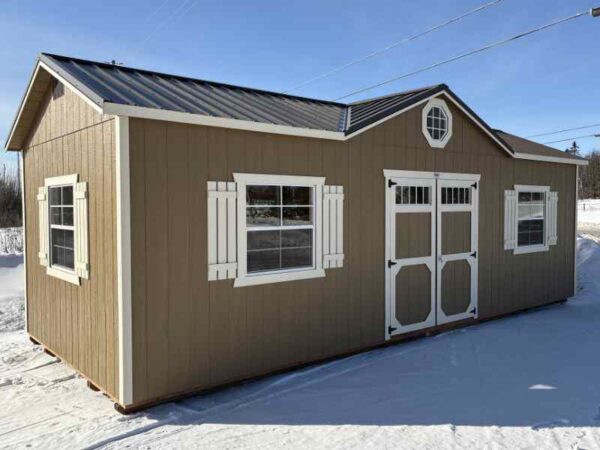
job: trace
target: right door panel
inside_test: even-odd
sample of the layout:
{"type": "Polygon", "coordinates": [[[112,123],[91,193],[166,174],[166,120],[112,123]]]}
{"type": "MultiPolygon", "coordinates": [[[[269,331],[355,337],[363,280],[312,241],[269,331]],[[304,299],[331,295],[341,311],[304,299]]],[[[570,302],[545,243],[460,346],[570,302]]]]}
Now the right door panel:
{"type": "Polygon", "coordinates": [[[478,317],[477,304],[477,262],[478,240],[477,236],[478,222],[478,182],[474,180],[464,180],[438,179],[437,184],[437,262],[436,267],[437,305],[436,324],[443,324],[459,320],[478,317]]]}

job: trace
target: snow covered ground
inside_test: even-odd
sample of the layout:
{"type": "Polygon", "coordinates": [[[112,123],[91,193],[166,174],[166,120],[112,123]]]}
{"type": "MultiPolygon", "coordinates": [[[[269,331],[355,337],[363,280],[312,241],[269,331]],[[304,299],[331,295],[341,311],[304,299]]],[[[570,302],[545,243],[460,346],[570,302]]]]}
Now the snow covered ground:
{"type": "Polygon", "coordinates": [[[586,237],[600,242],[600,199],[589,199],[587,200],[580,200],[578,203],[578,232],[586,237]]]}
{"type": "Polygon", "coordinates": [[[64,365],[31,344],[21,328],[22,292],[21,287],[22,267],[20,257],[0,257],[0,448],[161,448],[421,448],[442,449],[461,448],[496,449],[547,448],[600,449],[600,276],[600,246],[588,239],[578,239],[579,296],[563,304],[355,356],[161,406],[128,417],[117,414],[107,398],[86,388],[85,381],[64,365]]]}

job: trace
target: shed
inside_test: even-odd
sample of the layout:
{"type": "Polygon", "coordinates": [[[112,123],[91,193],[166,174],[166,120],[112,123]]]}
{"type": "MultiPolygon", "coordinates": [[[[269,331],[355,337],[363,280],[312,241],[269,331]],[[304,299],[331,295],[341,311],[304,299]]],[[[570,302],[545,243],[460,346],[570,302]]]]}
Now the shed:
{"type": "Polygon", "coordinates": [[[577,169],[585,160],[492,128],[444,84],[347,104],[300,97],[42,53],[39,58],[6,143],[7,150],[20,152],[23,179],[26,262],[26,326],[29,336],[88,378],[90,385],[105,392],[123,412],[235,382],[400,341],[406,338],[466,325],[566,299],[574,295],[577,169]]]}

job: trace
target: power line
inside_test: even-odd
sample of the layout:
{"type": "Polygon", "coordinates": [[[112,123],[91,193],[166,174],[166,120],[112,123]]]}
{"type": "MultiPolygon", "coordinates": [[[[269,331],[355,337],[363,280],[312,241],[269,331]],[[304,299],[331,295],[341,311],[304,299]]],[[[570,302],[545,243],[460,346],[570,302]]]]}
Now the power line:
{"type": "Polygon", "coordinates": [[[158,8],[153,11],[150,15],[146,17],[145,22],[147,22],[149,21],[165,7],[170,0],[164,0],[158,8]]]}
{"type": "Polygon", "coordinates": [[[591,135],[586,135],[568,138],[566,139],[559,140],[547,142],[542,143],[544,144],[550,144],[563,142],[575,140],[580,139],[596,137],[600,137],[600,134],[589,134],[591,135]]]}
{"type": "Polygon", "coordinates": [[[400,40],[360,58],[341,65],[289,88],[282,93],[288,93],[308,84],[312,83],[316,81],[330,76],[335,73],[372,58],[399,46],[419,38],[460,20],[466,17],[488,8],[502,1],[503,0],[493,0],[461,15],[449,19],[444,22],[426,30],[404,39],[400,40]]]}
{"type": "Polygon", "coordinates": [[[565,129],[557,131],[543,133],[534,135],[526,136],[526,138],[532,138],[551,135],[563,133],[563,132],[579,130],[600,126],[600,123],[596,124],[595,124],[577,127],[565,129]]]}
{"type": "Polygon", "coordinates": [[[139,47],[142,48],[147,41],[154,37],[156,33],[162,29],[167,25],[172,22],[181,11],[191,2],[193,3],[186,9],[182,15],[186,14],[194,7],[197,0],[186,0],[178,6],[179,7],[162,22],[149,33],[140,44],[139,47]]]}
{"type": "Polygon", "coordinates": [[[461,59],[508,43],[568,21],[581,17],[585,15],[590,15],[590,9],[561,19],[556,20],[543,26],[537,27],[510,37],[467,52],[442,61],[413,71],[384,81],[380,83],[363,88],[334,99],[335,102],[345,98],[383,86],[401,79],[406,78],[461,59]]]}

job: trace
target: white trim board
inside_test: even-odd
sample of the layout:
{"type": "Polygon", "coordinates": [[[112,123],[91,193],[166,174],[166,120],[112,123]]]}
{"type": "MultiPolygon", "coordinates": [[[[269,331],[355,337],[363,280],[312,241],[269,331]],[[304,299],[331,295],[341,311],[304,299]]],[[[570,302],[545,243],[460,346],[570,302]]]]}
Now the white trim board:
{"type": "Polygon", "coordinates": [[[26,198],[25,191],[24,168],[23,166],[24,162],[24,157],[23,159],[24,152],[19,152],[19,168],[22,210],[22,230],[23,252],[23,260],[24,294],[24,327],[26,332],[28,332],[28,299],[27,290],[28,286],[27,279],[27,247],[26,243],[27,239],[26,226],[26,198]]]}
{"type": "Polygon", "coordinates": [[[117,200],[117,248],[118,316],[119,380],[118,398],[123,407],[132,404],[133,400],[132,322],[132,292],[131,269],[131,227],[130,204],[130,164],[129,141],[129,118],[118,116],[116,120],[116,178],[117,200]]]}
{"type": "Polygon", "coordinates": [[[587,160],[576,159],[556,157],[528,154],[515,152],[514,154],[514,158],[517,159],[529,160],[541,162],[560,163],[567,164],[571,164],[579,166],[586,166],[589,164],[587,160]]]}

